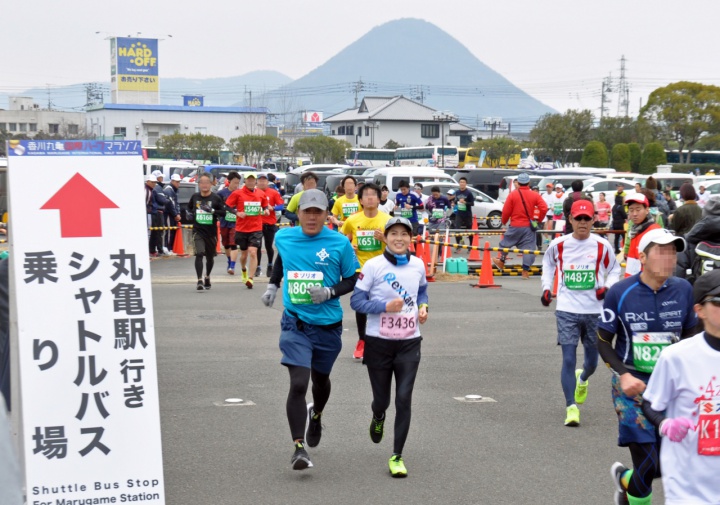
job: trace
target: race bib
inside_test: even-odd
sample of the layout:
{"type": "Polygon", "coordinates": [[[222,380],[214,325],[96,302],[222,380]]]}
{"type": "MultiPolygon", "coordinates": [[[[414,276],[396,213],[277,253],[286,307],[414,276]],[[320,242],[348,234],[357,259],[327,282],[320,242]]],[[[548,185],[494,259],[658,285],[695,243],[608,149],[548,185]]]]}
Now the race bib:
{"type": "Polygon", "coordinates": [[[444,218],[444,211],[441,209],[435,209],[432,211],[431,218],[437,220],[444,218]]]}
{"type": "Polygon", "coordinates": [[[570,290],[590,290],[595,288],[595,274],[594,270],[563,270],[563,280],[566,287],[570,290]]]}
{"type": "Polygon", "coordinates": [[[375,232],[372,230],[357,230],[357,245],[359,251],[369,252],[380,251],[381,249],[381,241],[380,241],[374,237],[375,232]]]}
{"type": "Polygon", "coordinates": [[[651,332],[649,333],[633,333],[632,339],[633,343],[633,361],[635,370],[646,373],[652,373],[659,357],[663,350],[672,343],[676,336],[671,332],[651,332]]]}
{"type": "Polygon", "coordinates": [[[245,202],[244,207],[244,211],[247,216],[259,216],[261,213],[261,202],[245,202]]]}
{"type": "Polygon", "coordinates": [[[406,339],[414,336],[417,325],[417,320],[415,314],[411,313],[382,313],[380,316],[380,328],[379,332],[381,337],[393,339],[406,339]]]}
{"type": "Polygon", "coordinates": [[[196,213],[195,217],[196,223],[204,225],[213,225],[213,214],[209,212],[204,211],[200,209],[196,209],[196,213]]]}
{"type": "Polygon", "coordinates": [[[359,211],[359,204],[357,203],[345,203],[343,204],[342,205],[342,211],[343,215],[347,218],[356,213],[359,211]]]}
{"type": "Polygon", "coordinates": [[[464,203],[458,203],[458,210],[461,211],[466,211],[467,209],[467,205],[464,203]]]}
{"type": "Polygon", "coordinates": [[[226,212],[225,219],[225,221],[230,222],[236,222],[237,218],[236,214],[233,212],[226,212]]]}
{"type": "Polygon", "coordinates": [[[697,429],[698,437],[698,454],[706,456],[720,456],[720,400],[713,400],[709,401],[701,401],[699,408],[699,421],[697,429]]]}
{"type": "Polygon", "coordinates": [[[408,209],[402,208],[400,213],[402,218],[411,219],[413,215],[413,213],[412,209],[408,209]]]}
{"type": "Polygon", "coordinates": [[[553,213],[556,217],[563,214],[563,203],[561,202],[557,202],[553,204],[553,213]]]}
{"type": "Polygon", "coordinates": [[[309,289],[314,286],[323,287],[323,273],[315,271],[289,271],[286,276],[287,288],[291,303],[297,305],[302,305],[313,304],[310,296],[309,289]]]}

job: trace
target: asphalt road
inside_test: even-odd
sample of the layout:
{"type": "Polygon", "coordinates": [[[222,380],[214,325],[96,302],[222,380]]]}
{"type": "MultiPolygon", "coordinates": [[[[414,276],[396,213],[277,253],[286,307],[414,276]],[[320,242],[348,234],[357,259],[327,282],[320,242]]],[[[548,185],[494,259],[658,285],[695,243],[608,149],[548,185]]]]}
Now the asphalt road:
{"type": "MultiPolygon", "coordinates": [[[[422,360],[415,388],[412,424],[404,455],[409,474],[405,480],[391,479],[386,466],[392,451],[392,422],[381,445],[372,444],[368,435],[371,395],[366,369],[351,357],[357,337],[354,316],[345,297],[344,348],[332,374],[333,392],[325,411],[322,443],[310,452],[315,468],[294,472],[289,464],[293,449],[285,414],[288,375],[279,362],[278,338],[281,300],[274,309],[266,309],[259,300],[266,286],[263,276],[250,291],[223,271],[224,259],[220,258],[212,290],[198,293],[194,290],[193,259],[172,258],[152,262],[167,503],[171,505],[328,503],[341,504],[419,503],[460,504],[612,504],[614,493],[608,469],[616,459],[630,464],[629,451],[616,447],[617,425],[610,394],[610,374],[602,365],[590,381],[589,400],[581,409],[581,427],[564,428],[565,407],[559,380],[561,357],[556,341],[554,312],[540,304],[540,279],[496,278],[501,289],[472,289],[468,283],[436,283],[429,285],[430,317],[423,329],[422,360]],[[493,398],[494,402],[466,403],[454,399],[471,393],[493,398]],[[241,398],[254,404],[245,406],[217,406],[227,398],[241,398]]],[[[661,483],[656,481],[655,503],[662,503],[661,483]]],[[[394,419],[392,406],[387,417],[394,419]]]]}

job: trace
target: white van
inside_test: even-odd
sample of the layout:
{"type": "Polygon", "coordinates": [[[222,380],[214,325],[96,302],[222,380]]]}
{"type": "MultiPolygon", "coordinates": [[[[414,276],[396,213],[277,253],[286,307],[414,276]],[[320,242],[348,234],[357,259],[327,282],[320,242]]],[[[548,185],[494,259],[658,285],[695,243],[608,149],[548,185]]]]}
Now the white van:
{"type": "Polygon", "coordinates": [[[387,186],[389,190],[389,199],[394,199],[396,194],[399,189],[399,182],[404,179],[412,190],[415,183],[420,183],[425,186],[440,182],[449,184],[454,186],[458,184],[452,177],[442,170],[431,168],[399,167],[389,167],[380,169],[372,173],[372,182],[380,187],[387,186]]]}
{"type": "MultiPolygon", "coordinates": [[[[692,184],[695,182],[695,175],[676,173],[655,173],[651,175],[657,182],[657,186],[660,191],[665,191],[669,185],[672,191],[679,191],[680,187],[684,183],[688,182],[692,184]]],[[[637,178],[633,179],[635,182],[639,182],[645,187],[645,179],[641,180],[637,178]]]]}
{"type": "Polygon", "coordinates": [[[199,167],[193,163],[184,161],[152,160],[147,160],[143,162],[144,170],[143,174],[146,176],[157,170],[162,171],[164,179],[163,182],[168,183],[172,175],[177,173],[185,179],[189,180],[196,172],[199,167]]]}

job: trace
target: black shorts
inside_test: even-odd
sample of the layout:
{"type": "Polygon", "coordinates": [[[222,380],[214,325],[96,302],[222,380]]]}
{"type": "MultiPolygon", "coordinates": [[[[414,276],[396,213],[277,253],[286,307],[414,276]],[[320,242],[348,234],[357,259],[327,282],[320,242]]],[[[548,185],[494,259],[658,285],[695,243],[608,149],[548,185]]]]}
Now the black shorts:
{"type": "Polygon", "coordinates": [[[471,213],[467,215],[458,213],[456,216],[455,225],[456,229],[472,229],[473,221],[473,217],[471,213]]]}
{"type": "Polygon", "coordinates": [[[213,257],[217,255],[217,236],[209,237],[199,233],[193,232],[193,238],[194,246],[196,255],[200,255],[211,256],[213,257]]]}
{"type": "Polygon", "coordinates": [[[393,340],[370,336],[366,336],[365,339],[363,362],[369,368],[388,370],[393,369],[393,365],[397,363],[419,363],[421,356],[421,343],[422,337],[413,338],[404,340],[393,340]]]}
{"type": "Polygon", "coordinates": [[[258,249],[261,248],[263,236],[263,231],[258,231],[256,232],[236,232],[235,237],[235,242],[241,251],[246,251],[249,247],[253,247],[258,249]]]}

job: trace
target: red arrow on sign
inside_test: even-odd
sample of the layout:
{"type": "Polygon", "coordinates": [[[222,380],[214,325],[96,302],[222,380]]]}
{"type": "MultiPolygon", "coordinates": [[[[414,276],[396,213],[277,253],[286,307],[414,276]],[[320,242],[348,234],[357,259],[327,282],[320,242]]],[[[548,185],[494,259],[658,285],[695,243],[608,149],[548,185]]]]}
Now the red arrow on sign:
{"type": "Polygon", "coordinates": [[[81,175],[77,173],[39,209],[44,210],[58,209],[60,213],[61,238],[83,237],[102,237],[101,208],[119,208],[116,204],[109,199],[81,175]]]}

